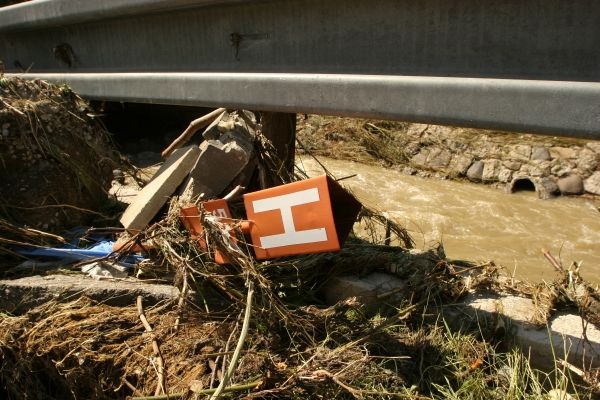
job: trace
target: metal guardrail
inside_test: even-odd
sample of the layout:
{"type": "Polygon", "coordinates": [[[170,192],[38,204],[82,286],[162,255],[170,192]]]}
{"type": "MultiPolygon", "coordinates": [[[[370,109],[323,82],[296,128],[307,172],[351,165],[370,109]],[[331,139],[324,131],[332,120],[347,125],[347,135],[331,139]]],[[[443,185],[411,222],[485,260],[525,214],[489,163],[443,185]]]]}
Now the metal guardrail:
{"type": "Polygon", "coordinates": [[[86,97],[110,100],[231,107],[369,117],[600,138],[600,23],[600,2],[589,0],[567,2],[560,0],[502,0],[474,2],[470,0],[380,0],[369,2],[361,0],[274,0],[270,1],[218,0],[37,0],[0,9],[0,57],[8,71],[15,73],[31,68],[26,76],[68,83],[86,97]]]}

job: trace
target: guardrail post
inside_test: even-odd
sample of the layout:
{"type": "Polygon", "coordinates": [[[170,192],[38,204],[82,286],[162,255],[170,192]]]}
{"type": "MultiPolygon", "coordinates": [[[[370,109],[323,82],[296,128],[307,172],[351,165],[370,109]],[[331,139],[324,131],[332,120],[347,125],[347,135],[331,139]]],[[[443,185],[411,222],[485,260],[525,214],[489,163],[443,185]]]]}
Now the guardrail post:
{"type": "Polygon", "coordinates": [[[293,174],[295,151],[296,113],[268,112],[261,112],[262,132],[272,143],[279,158],[282,162],[280,175],[287,174],[293,174]]]}

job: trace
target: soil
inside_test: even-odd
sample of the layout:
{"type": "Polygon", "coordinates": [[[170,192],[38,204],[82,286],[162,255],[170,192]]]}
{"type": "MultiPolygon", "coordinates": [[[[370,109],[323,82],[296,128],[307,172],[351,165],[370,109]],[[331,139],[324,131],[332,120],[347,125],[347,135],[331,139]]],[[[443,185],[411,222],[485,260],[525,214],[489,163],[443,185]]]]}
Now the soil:
{"type": "Polygon", "coordinates": [[[121,163],[107,132],[92,118],[87,104],[67,87],[53,85],[39,80],[27,81],[17,78],[0,77],[0,217],[15,223],[54,232],[88,224],[100,215],[98,211],[106,201],[106,193],[112,178],[112,171],[121,163]]]}

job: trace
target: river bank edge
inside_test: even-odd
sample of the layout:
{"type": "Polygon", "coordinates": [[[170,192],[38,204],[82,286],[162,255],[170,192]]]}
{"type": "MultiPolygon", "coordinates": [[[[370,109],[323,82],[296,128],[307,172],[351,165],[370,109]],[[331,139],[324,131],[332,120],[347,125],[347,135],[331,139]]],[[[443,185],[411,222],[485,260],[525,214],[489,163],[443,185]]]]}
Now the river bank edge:
{"type": "Polygon", "coordinates": [[[444,126],[311,115],[299,119],[297,133],[299,144],[298,152],[363,163],[383,165],[405,174],[428,178],[459,180],[488,185],[509,192],[521,190],[535,190],[540,198],[544,199],[559,196],[578,196],[591,199],[600,207],[600,141],[520,133],[513,133],[444,126]]]}

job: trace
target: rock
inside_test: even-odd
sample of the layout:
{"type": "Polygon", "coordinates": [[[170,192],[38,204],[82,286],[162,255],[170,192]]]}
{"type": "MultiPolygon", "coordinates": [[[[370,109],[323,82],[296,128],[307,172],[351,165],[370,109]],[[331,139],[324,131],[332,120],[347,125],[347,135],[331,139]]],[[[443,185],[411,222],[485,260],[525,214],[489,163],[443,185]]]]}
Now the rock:
{"type": "Polygon", "coordinates": [[[484,160],[484,167],[482,173],[482,180],[485,182],[489,182],[496,181],[498,172],[501,165],[501,161],[494,159],[490,160],[484,160]]]}
{"type": "Polygon", "coordinates": [[[503,165],[507,168],[513,171],[518,171],[521,167],[521,163],[513,160],[507,160],[503,162],[503,165]]]}
{"type": "Polygon", "coordinates": [[[546,147],[538,146],[537,146],[532,149],[531,154],[531,160],[538,160],[547,161],[551,160],[551,156],[550,153],[546,147]]]}
{"type": "Polygon", "coordinates": [[[465,154],[469,149],[470,145],[462,140],[449,137],[448,138],[444,140],[445,148],[449,150],[452,154],[456,155],[460,154],[465,155],[465,154]]]}
{"type": "Polygon", "coordinates": [[[498,174],[498,181],[504,183],[506,183],[510,181],[512,177],[513,171],[507,168],[501,168],[499,173],[498,174]]]}
{"type": "Polygon", "coordinates": [[[150,182],[138,194],[133,202],[125,211],[120,220],[122,224],[126,229],[135,230],[142,230],[152,219],[185,178],[200,155],[200,149],[196,146],[189,146],[175,150],[157,172],[150,182]]]}
{"type": "Polygon", "coordinates": [[[528,170],[528,174],[534,177],[542,177],[544,174],[542,170],[537,166],[529,166],[528,170]]]}
{"type": "Polygon", "coordinates": [[[565,147],[551,147],[550,149],[550,153],[553,158],[570,159],[576,158],[577,155],[575,150],[571,148],[565,147]]]}
{"type": "Polygon", "coordinates": [[[584,190],[583,181],[579,175],[569,175],[569,176],[559,179],[557,183],[559,189],[562,194],[567,195],[575,195],[582,194],[584,190]]]}
{"type": "Polygon", "coordinates": [[[413,141],[408,143],[407,143],[405,147],[404,148],[404,153],[409,156],[411,157],[417,154],[421,148],[421,146],[419,142],[413,141]]]}
{"type": "Polygon", "coordinates": [[[405,166],[402,170],[402,173],[408,175],[415,175],[418,171],[414,168],[409,166],[405,166]]]}
{"type": "Polygon", "coordinates": [[[556,176],[560,178],[563,177],[570,175],[572,173],[572,169],[567,166],[566,166],[559,164],[551,168],[551,173],[556,176]]]}
{"type": "Polygon", "coordinates": [[[473,158],[469,156],[463,155],[458,154],[453,157],[449,164],[449,170],[459,175],[465,175],[469,167],[473,163],[473,158]]]}
{"type": "Polygon", "coordinates": [[[589,177],[584,181],[584,190],[589,193],[600,195],[600,171],[596,171],[589,177]]]}
{"type": "Polygon", "coordinates": [[[543,176],[548,176],[551,174],[552,162],[548,161],[538,161],[537,167],[539,168],[542,173],[543,176]]]}
{"type": "Polygon", "coordinates": [[[355,297],[367,306],[368,311],[376,311],[377,306],[383,303],[392,300],[395,302],[401,300],[406,290],[406,283],[402,280],[390,274],[385,273],[375,272],[364,277],[350,276],[336,276],[331,278],[328,282],[325,288],[325,297],[327,304],[332,305],[351,297],[355,297]]]}
{"type": "Polygon", "coordinates": [[[185,182],[181,191],[181,196],[184,201],[195,201],[200,195],[204,194],[204,199],[208,199],[216,197],[228,186],[245,167],[249,162],[253,155],[253,151],[252,144],[238,132],[230,131],[223,135],[219,141],[213,141],[203,142],[200,148],[202,152],[190,172],[188,177],[185,182]]]}
{"type": "Polygon", "coordinates": [[[531,153],[531,146],[527,145],[514,145],[510,147],[509,154],[509,158],[516,160],[523,161],[527,161],[530,159],[531,153]]]}
{"type": "Polygon", "coordinates": [[[448,137],[448,136],[452,135],[456,128],[448,126],[442,125],[429,125],[427,129],[427,133],[431,134],[432,136],[436,136],[441,138],[444,137],[448,137]]]}
{"type": "Polygon", "coordinates": [[[448,165],[451,159],[451,153],[447,150],[435,147],[430,152],[428,156],[426,161],[427,167],[431,169],[436,171],[445,169],[448,165]]]}
{"type": "Polygon", "coordinates": [[[469,168],[467,171],[467,176],[469,180],[474,181],[481,181],[482,179],[483,172],[484,168],[484,163],[481,161],[475,161],[469,168]]]}
{"type": "Polygon", "coordinates": [[[427,161],[429,154],[429,149],[427,148],[422,148],[416,155],[411,158],[410,163],[416,167],[419,168],[425,168],[427,165],[427,161]]]}
{"type": "Polygon", "coordinates": [[[587,148],[595,152],[595,153],[600,154],[600,142],[588,142],[586,145],[587,148]]]}
{"type": "Polygon", "coordinates": [[[539,199],[546,199],[551,198],[555,196],[560,193],[559,189],[555,181],[549,178],[541,178],[534,182],[539,199]]]}
{"type": "Polygon", "coordinates": [[[518,172],[519,172],[520,175],[528,175],[530,170],[530,165],[526,164],[522,164],[518,172]]]}
{"type": "Polygon", "coordinates": [[[599,161],[600,155],[587,148],[585,148],[580,151],[578,159],[576,160],[577,164],[577,168],[585,175],[588,175],[592,173],[596,170],[599,164],[598,159],[599,161]]]}

